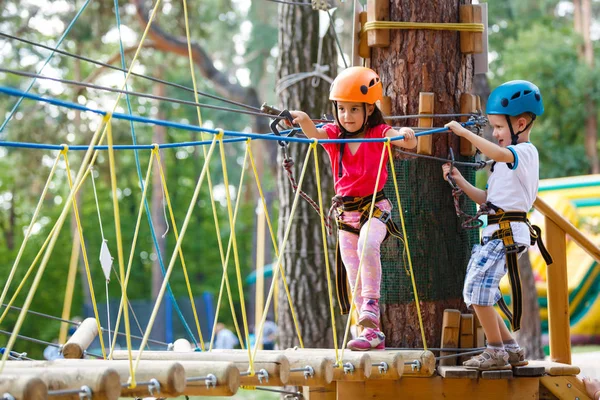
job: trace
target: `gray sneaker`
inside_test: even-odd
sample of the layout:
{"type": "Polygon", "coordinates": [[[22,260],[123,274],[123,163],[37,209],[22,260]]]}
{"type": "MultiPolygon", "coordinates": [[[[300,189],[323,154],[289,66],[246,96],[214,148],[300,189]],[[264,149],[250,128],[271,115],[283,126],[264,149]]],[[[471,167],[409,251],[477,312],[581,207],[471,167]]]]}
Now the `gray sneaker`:
{"type": "Polygon", "coordinates": [[[525,355],[525,349],[521,348],[520,347],[517,351],[506,348],[508,355],[509,356],[508,361],[512,367],[516,367],[528,365],[528,360],[526,360],[525,355]]]}

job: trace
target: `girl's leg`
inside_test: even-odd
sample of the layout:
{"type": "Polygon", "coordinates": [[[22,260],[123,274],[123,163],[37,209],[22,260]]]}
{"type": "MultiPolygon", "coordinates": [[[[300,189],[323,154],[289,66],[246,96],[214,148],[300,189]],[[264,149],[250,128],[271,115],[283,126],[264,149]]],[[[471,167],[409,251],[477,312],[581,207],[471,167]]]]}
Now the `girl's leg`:
{"type": "Polygon", "coordinates": [[[370,224],[368,235],[367,234],[367,223],[362,227],[358,241],[358,250],[357,255],[360,258],[364,250],[363,263],[361,270],[362,292],[362,297],[366,299],[373,299],[378,300],[380,297],[381,275],[381,268],[380,247],[387,234],[387,227],[383,222],[377,219],[373,218],[370,224]]]}
{"type": "Polygon", "coordinates": [[[359,263],[359,256],[357,253],[358,242],[359,238],[358,235],[348,232],[339,230],[339,246],[342,260],[344,264],[349,280],[352,293],[356,293],[356,297],[354,299],[354,303],[358,312],[359,312],[363,302],[361,285],[362,287],[362,282],[359,281],[357,290],[354,292],[354,287],[356,280],[359,263]]]}

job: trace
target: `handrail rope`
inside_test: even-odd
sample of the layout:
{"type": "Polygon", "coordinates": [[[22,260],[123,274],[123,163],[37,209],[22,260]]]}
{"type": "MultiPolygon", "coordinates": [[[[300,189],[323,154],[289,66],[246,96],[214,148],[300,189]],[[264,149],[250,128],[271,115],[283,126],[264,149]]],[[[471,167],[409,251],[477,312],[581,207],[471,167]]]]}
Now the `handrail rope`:
{"type": "MultiPolygon", "coordinates": [[[[31,288],[27,296],[20,314],[13,329],[13,333],[10,338],[6,346],[6,351],[2,358],[2,362],[0,365],[0,373],[3,370],[8,356],[13,347],[23,323],[27,312],[33,300],[33,298],[49,260],[50,256],[58,238],[58,235],[64,223],[74,197],[74,191],[71,190],[63,208],[57,221],[56,228],[52,235],[49,243],[31,288]]],[[[76,188],[79,184],[86,169],[92,153],[92,149],[96,142],[103,126],[107,121],[110,116],[106,116],[102,120],[94,134],[90,142],[90,149],[86,152],[75,180],[76,188]]]]}
{"type": "MultiPolygon", "coordinates": [[[[211,334],[211,338],[209,346],[209,351],[212,351],[214,342],[216,338],[216,330],[225,284],[227,281],[227,290],[230,307],[232,311],[233,320],[240,345],[242,349],[246,348],[238,325],[230,287],[227,272],[226,270],[228,265],[232,246],[232,236],[230,235],[228,242],[227,249],[223,266],[223,271],[217,303],[215,309],[215,314],[211,334]]],[[[233,218],[233,226],[235,226],[240,203],[242,196],[240,194],[242,189],[248,155],[248,149],[246,149],[243,162],[241,166],[240,182],[238,187],[233,218]]]]}
{"type": "MultiPolygon", "coordinates": [[[[79,213],[76,196],[74,196],[72,203],[74,216],[76,221],[77,231],[79,237],[83,260],[86,272],[93,310],[96,322],[99,333],[101,330],[100,321],[91,274],[87,253],[87,249],[83,234],[83,230],[79,213]]],[[[70,190],[73,190],[73,181],[72,181],[70,165],[68,157],[68,146],[61,152],[64,159],[67,178],[70,190]]],[[[99,340],[103,358],[106,359],[106,350],[104,344],[103,335],[99,335],[99,340]]]]}
{"type": "MultiPolygon", "coordinates": [[[[127,289],[132,267],[133,259],[135,255],[135,251],[142,215],[147,194],[147,189],[152,168],[152,162],[155,156],[155,152],[151,151],[145,180],[142,183],[142,191],[138,213],[136,220],[128,262],[125,276],[125,280],[121,287],[127,289]]],[[[115,331],[118,331],[123,308],[124,306],[124,300],[122,296],[119,306],[115,328],[115,331]]],[[[115,349],[117,336],[115,335],[112,342],[110,350],[110,359],[115,349]]]]}
{"type": "Polygon", "coordinates": [[[402,208],[397,179],[390,142],[388,141],[386,144],[388,151],[388,156],[392,173],[393,182],[398,204],[399,213],[400,217],[404,239],[403,241],[405,246],[410,272],[411,280],[415,298],[415,303],[419,321],[421,334],[425,352],[427,349],[427,345],[422,316],[420,308],[420,302],[418,296],[418,292],[415,279],[413,267],[405,221],[403,208],[402,208]]]}
{"type": "MultiPolygon", "coordinates": [[[[254,358],[251,353],[251,349],[249,337],[249,331],[246,312],[245,302],[239,257],[235,229],[232,212],[229,184],[225,151],[224,145],[222,141],[223,136],[219,134],[219,145],[225,190],[230,232],[230,236],[232,240],[235,270],[237,279],[239,296],[240,296],[240,303],[246,342],[249,358],[249,371],[252,377],[254,374],[254,358]]],[[[256,344],[261,339],[259,335],[256,339],[256,344]]]]}
{"type": "MultiPolygon", "coordinates": [[[[249,141],[248,143],[248,150],[258,190],[262,203],[263,211],[269,230],[276,258],[279,258],[279,252],[276,237],[263,191],[260,179],[249,141]]],[[[282,264],[278,264],[284,288],[287,298],[296,331],[301,348],[305,348],[300,330],[298,320],[287,281],[282,264]]],[[[276,306],[278,302],[274,301],[274,307],[276,313],[277,311],[276,306]]],[[[278,288],[277,283],[275,285],[275,291],[278,288]]]]}
{"type": "Polygon", "coordinates": [[[363,249],[362,249],[357,270],[357,273],[352,292],[351,305],[348,315],[342,346],[340,358],[336,360],[336,365],[341,366],[342,364],[343,356],[350,330],[352,318],[351,318],[355,305],[355,300],[361,276],[367,245],[370,232],[370,226],[372,221],[376,200],[377,190],[381,178],[381,174],[386,153],[384,145],[381,155],[378,168],[378,173],[375,181],[373,193],[369,210],[369,214],[366,226],[363,249]]]}
{"type": "MultiPolygon", "coordinates": [[[[162,189],[163,189],[163,201],[165,201],[168,209],[175,240],[178,240],[179,236],[171,202],[168,190],[166,179],[162,165],[158,145],[153,151],[156,153],[156,162],[158,166],[162,189]]],[[[190,283],[182,248],[180,248],[178,252],[182,266],[185,279],[194,316],[197,329],[198,329],[202,352],[204,349],[204,342],[199,323],[196,311],[195,304],[191,291],[190,283]]],[[[165,218],[166,220],[166,213],[165,218]]]]}
{"type": "MultiPolygon", "coordinates": [[[[63,310],[61,315],[63,319],[67,319],[70,317],[77,273],[78,262],[80,254],[80,245],[78,242],[77,236],[74,236],[72,245],[67,278],[67,283],[65,289],[65,295],[63,303],[63,310]]],[[[58,339],[58,343],[64,343],[67,341],[68,329],[68,324],[63,322],[60,326],[58,339]]]]}
{"type": "Polygon", "coordinates": [[[481,23],[433,23],[419,22],[397,21],[369,21],[362,26],[361,35],[363,35],[370,30],[383,29],[399,29],[422,30],[452,31],[471,32],[477,32],[479,33],[484,32],[484,25],[481,23]]]}
{"type": "MultiPolygon", "coordinates": [[[[307,152],[298,183],[298,189],[295,193],[294,198],[285,230],[283,239],[280,248],[279,256],[276,265],[281,265],[283,257],[291,229],[292,224],[299,200],[302,185],[312,151],[312,147],[316,146],[315,140],[313,140],[310,147],[307,152]]],[[[256,340],[255,344],[254,353],[256,353],[263,331],[265,320],[266,322],[267,311],[270,305],[274,290],[274,284],[277,280],[279,269],[275,268],[273,274],[270,290],[266,300],[263,314],[258,333],[256,334],[255,339],[256,340]]]]}
{"type": "MultiPolygon", "coordinates": [[[[116,67],[116,66],[92,59],[63,50],[56,49],[42,44],[2,32],[0,32],[0,36],[38,47],[53,51],[66,56],[116,71],[127,72],[127,69],[116,67]]],[[[136,77],[149,80],[153,82],[179,89],[189,92],[193,92],[193,89],[183,85],[134,72],[130,73],[136,77]]],[[[235,105],[259,112],[260,108],[234,101],[229,99],[204,92],[198,91],[197,93],[205,97],[210,98],[234,105],[235,105]]]]}
{"type": "Polygon", "coordinates": [[[0,72],[26,77],[45,80],[91,89],[99,90],[111,93],[116,93],[125,94],[127,97],[132,96],[172,103],[212,109],[220,111],[239,113],[259,117],[263,117],[271,119],[284,119],[282,117],[258,111],[239,110],[237,109],[203,103],[194,102],[186,100],[133,91],[114,88],[85,82],[47,76],[33,73],[5,68],[0,67],[0,72]]]}
{"type": "Polygon", "coordinates": [[[145,332],[138,353],[136,360],[135,368],[137,368],[141,359],[143,348],[146,344],[163,297],[167,283],[173,269],[178,252],[182,244],[186,232],[199,195],[202,184],[207,173],[207,167],[217,142],[218,138],[222,137],[222,133],[214,137],[213,142],[210,148],[199,178],[198,180],[184,220],[182,225],[180,235],[175,245],[167,270],[165,277],[162,284],[153,310],[148,323],[148,327],[145,332]]]}
{"type": "MultiPolygon", "coordinates": [[[[95,109],[70,102],[23,92],[13,88],[0,86],[0,93],[16,96],[22,95],[26,98],[58,106],[97,114],[105,116],[109,113],[100,109],[95,109]]],[[[218,131],[214,129],[204,128],[193,125],[137,116],[131,116],[121,113],[112,113],[110,118],[151,124],[196,132],[205,132],[217,135],[218,131]]],[[[222,130],[226,136],[277,141],[307,143],[311,143],[311,139],[298,137],[278,136],[271,134],[238,132],[234,131],[222,130]]],[[[376,138],[374,139],[324,139],[319,142],[323,144],[375,142],[385,142],[385,138],[376,138]]],[[[443,127],[428,130],[417,133],[416,137],[439,133],[450,132],[447,128],[443,127]]],[[[465,123],[461,123],[462,126],[470,126],[476,124],[470,121],[465,123]]],[[[400,140],[404,137],[399,136],[392,139],[392,141],[400,140]]],[[[292,130],[280,131],[280,133],[286,134],[292,130]]],[[[161,148],[172,147],[176,146],[161,145],[161,148]]],[[[150,145],[147,149],[152,149],[150,145]]]]}
{"type": "MultiPolygon", "coordinates": [[[[53,57],[56,51],[61,45],[64,40],[71,30],[76,22],[92,0],[86,0],[83,5],[69,24],[61,36],[58,40],[56,46],[48,56],[45,61],[41,67],[38,71],[38,74],[41,73],[53,57]]],[[[4,129],[15,113],[17,109],[23,101],[24,97],[21,97],[13,107],[9,114],[5,119],[0,128],[0,133],[2,133],[4,129]]],[[[33,79],[30,83],[25,93],[28,93],[36,82],[36,79],[33,79]]]]}
{"type": "MultiPolygon", "coordinates": [[[[156,234],[148,201],[144,198],[144,203],[148,224],[160,267],[163,277],[165,271],[163,258],[156,234]]],[[[185,319],[173,292],[170,285],[168,287],[169,295],[172,305],[176,312],[184,328],[196,346],[197,348],[197,341],[185,319]]],[[[122,68],[126,69],[125,57],[121,33],[121,24],[119,6],[118,0],[114,0],[115,13],[119,39],[119,44],[122,68]]],[[[134,149],[134,155],[139,184],[143,185],[142,175],[139,158],[138,150],[134,149]]],[[[130,121],[130,128],[132,139],[132,144],[137,146],[137,138],[133,122],[134,121],[130,121]]],[[[128,114],[133,115],[129,93],[126,93],[126,99],[128,114]]],[[[193,301],[191,303],[195,318],[197,318],[193,301]]],[[[126,81],[124,89],[128,89],[126,81]]],[[[199,330],[200,339],[203,338],[199,330]]],[[[145,188],[142,185],[141,189],[145,188]]]]}
{"type": "Polygon", "coordinates": [[[328,289],[329,304],[331,316],[333,340],[335,353],[335,359],[338,360],[338,352],[337,331],[335,318],[333,294],[333,288],[331,282],[331,270],[329,260],[325,219],[322,197],[320,171],[316,144],[319,142],[316,140],[314,149],[314,158],[315,168],[316,184],[318,196],[319,208],[320,212],[319,213],[321,225],[321,232],[323,244],[324,257],[325,261],[327,285],[328,289]]]}
{"type": "Polygon", "coordinates": [[[60,152],[57,156],[51,169],[33,214],[31,220],[12,267],[8,277],[5,283],[4,288],[0,297],[0,305],[4,303],[5,298],[7,294],[26,246],[33,230],[34,225],[36,221],[49,188],[60,159],[61,154],[60,152]]]}
{"type": "MultiPolygon", "coordinates": [[[[108,151],[109,171],[111,183],[111,188],[113,204],[113,211],[115,227],[115,237],[117,244],[117,258],[119,266],[119,271],[121,280],[122,300],[124,304],[128,302],[127,291],[124,268],[122,234],[120,221],[119,202],[117,190],[116,170],[114,152],[112,148],[113,143],[111,122],[109,117],[107,124],[107,143],[109,147],[108,151]]],[[[128,307],[123,307],[127,348],[130,374],[129,383],[132,388],[136,388],[135,371],[132,364],[131,343],[131,337],[128,307]]]]}

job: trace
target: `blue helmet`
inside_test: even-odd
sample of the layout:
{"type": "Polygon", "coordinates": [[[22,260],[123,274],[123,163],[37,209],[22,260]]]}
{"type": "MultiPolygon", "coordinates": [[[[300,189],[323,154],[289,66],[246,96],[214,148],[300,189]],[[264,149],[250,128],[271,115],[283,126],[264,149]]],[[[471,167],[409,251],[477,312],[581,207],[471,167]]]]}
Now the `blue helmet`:
{"type": "Polygon", "coordinates": [[[494,114],[501,115],[516,116],[526,112],[532,113],[536,116],[542,115],[544,111],[543,102],[539,88],[534,84],[528,81],[522,80],[515,80],[504,83],[493,90],[488,99],[487,106],[487,114],[494,114]]]}

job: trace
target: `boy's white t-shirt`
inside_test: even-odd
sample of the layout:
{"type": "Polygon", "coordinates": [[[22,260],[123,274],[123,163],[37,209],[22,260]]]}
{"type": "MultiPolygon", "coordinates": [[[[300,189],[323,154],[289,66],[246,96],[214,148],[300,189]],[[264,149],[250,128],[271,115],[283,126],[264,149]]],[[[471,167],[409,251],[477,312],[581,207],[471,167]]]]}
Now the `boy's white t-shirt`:
{"type": "MultiPolygon", "coordinates": [[[[495,163],[494,170],[488,180],[487,201],[506,211],[513,211],[528,212],[532,207],[537,195],[539,180],[539,156],[536,147],[528,141],[506,148],[513,152],[515,160],[512,164],[512,169],[505,163],[495,163]]],[[[513,233],[514,243],[530,246],[530,236],[529,227],[524,222],[510,222],[513,233]]],[[[493,224],[486,227],[483,231],[482,236],[490,236],[499,228],[499,224],[493,224]]]]}

